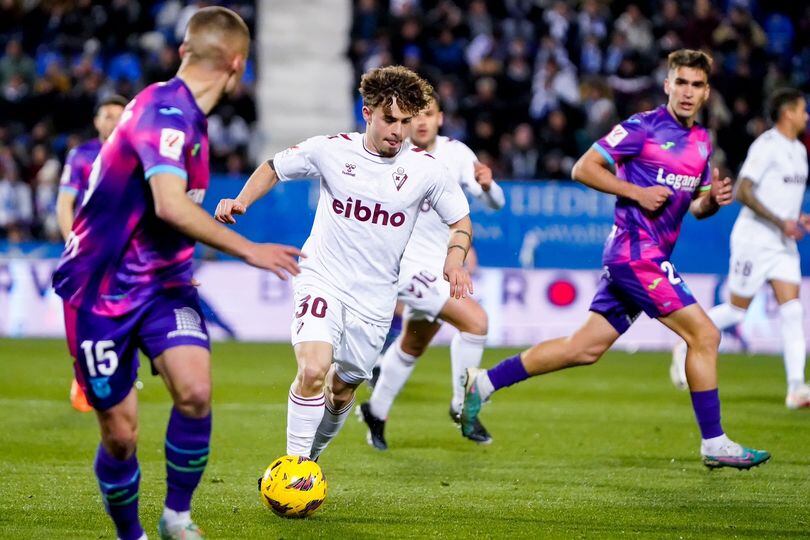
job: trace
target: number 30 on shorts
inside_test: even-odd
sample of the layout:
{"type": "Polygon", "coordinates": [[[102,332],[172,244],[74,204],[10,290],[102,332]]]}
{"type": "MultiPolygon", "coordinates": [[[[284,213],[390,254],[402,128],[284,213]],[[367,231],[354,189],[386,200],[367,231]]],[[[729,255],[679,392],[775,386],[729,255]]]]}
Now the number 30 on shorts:
{"type": "Polygon", "coordinates": [[[111,376],[117,369],[119,362],[117,354],[114,350],[115,344],[112,340],[103,340],[95,342],[91,340],[85,340],[80,345],[84,353],[89,375],[92,377],[103,376],[111,376]]]}
{"type": "Polygon", "coordinates": [[[326,300],[320,297],[311,298],[313,297],[310,295],[306,295],[298,304],[299,309],[295,315],[296,318],[300,318],[304,316],[309,312],[314,318],[324,318],[328,307],[326,300]]]}

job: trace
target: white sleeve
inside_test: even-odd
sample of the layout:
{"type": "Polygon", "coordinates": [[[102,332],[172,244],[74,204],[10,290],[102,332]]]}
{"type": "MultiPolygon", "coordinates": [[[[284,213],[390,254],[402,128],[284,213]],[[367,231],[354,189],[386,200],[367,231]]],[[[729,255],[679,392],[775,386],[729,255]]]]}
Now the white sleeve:
{"type": "Polygon", "coordinates": [[[492,209],[498,210],[504,207],[505,203],[505,195],[502,187],[493,181],[488,192],[481,190],[481,194],[477,198],[487,204],[492,209]]]}
{"type": "Polygon", "coordinates": [[[739,172],[738,178],[749,178],[756,186],[761,182],[770,163],[770,146],[763,139],[758,139],[750,147],[746,158],[739,172]]]}
{"type": "Polygon", "coordinates": [[[322,143],[325,137],[320,136],[310,138],[298,144],[276,154],[273,158],[273,167],[280,181],[285,181],[304,178],[321,178],[321,173],[318,167],[318,154],[322,143]]]}
{"type": "Polygon", "coordinates": [[[502,208],[505,204],[505,198],[503,190],[497,183],[493,182],[489,191],[484,191],[475,179],[475,164],[477,161],[477,157],[473,151],[463,143],[457,142],[459,149],[459,153],[458,164],[460,168],[460,182],[465,191],[491,208],[497,210],[502,208]]]}
{"type": "Polygon", "coordinates": [[[456,164],[459,168],[459,182],[466,192],[475,197],[479,197],[482,190],[480,186],[475,179],[475,171],[474,167],[477,157],[472,150],[463,143],[457,141],[455,142],[457,153],[456,160],[456,164]]]}
{"type": "Polygon", "coordinates": [[[439,166],[435,170],[435,181],[428,192],[426,196],[430,204],[440,217],[445,224],[452,224],[457,222],[469,214],[469,205],[463,191],[458,183],[452,179],[448,170],[442,164],[436,164],[439,166]]]}

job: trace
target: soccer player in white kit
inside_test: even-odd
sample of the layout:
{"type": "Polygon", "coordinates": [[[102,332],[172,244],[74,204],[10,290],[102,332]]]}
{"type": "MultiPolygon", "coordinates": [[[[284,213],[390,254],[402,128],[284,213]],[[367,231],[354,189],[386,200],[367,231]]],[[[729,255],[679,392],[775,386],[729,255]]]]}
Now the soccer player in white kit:
{"type": "MultiPolygon", "coordinates": [[[[379,450],[387,450],[384,428],[392,404],[412,373],[416,361],[424,352],[444,321],[458,329],[450,348],[453,395],[449,414],[457,424],[464,395],[462,377],[468,367],[480,367],[488,329],[488,317],[482,307],[472,298],[450,298],[448,283],[441,279],[441,259],[447,244],[448,228],[426,200],[403,256],[399,277],[399,300],[404,305],[402,334],[383,355],[380,374],[369,401],[360,405],[359,411],[368,428],[368,443],[379,450]]],[[[453,177],[464,190],[494,209],[501,209],[505,202],[502,188],[493,181],[491,169],[477,161],[475,154],[462,142],[438,135],[443,119],[438,95],[434,93],[430,105],[412,121],[410,143],[428,152],[447,167],[453,177]]],[[[480,444],[491,443],[491,436],[479,422],[468,438],[480,444]]]]}
{"type": "Polygon", "coordinates": [[[472,293],[472,281],[463,264],[471,243],[472,230],[467,201],[460,187],[444,166],[424,150],[404,144],[411,118],[427,106],[433,90],[429,84],[404,66],[392,66],[371,70],[362,77],[360,89],[367,132],[314,137],[280,153],[255,171],[236,199],[221,200],[216,212],[218,220],[230,223],[278,182],[301,178],[320,179],[320,197],[311,233],[302,249],[301,272],[294,280],[295,311],[290,331],[299,370],[289,392],[287,422],[287,453],[316,459],[341,428],[354,402],[355,389],[368,378],[383,345],[395,307],[400,262],[424,200],[428,201],[451,231],[441,257],[443,278],[450,284],[448,294],[460,299],[472,293]]]}
{"type": "MultiPolygon", "coordinates": [[[[808,173],[807,151],[797,137],[806,129],[808,119],[807,104],[801,91],[786,88],[775,91],[770,101],[770,113],[775,125],[756,139],[752,145],[738,175],[737,199],[744,205],[731,232],[731,252],[728,282],[730,301],[713,307],[708,314],[717,327],[722,330],[741,323],[754,295],[766,282],[770,283],[779,306],[784,360],[787,378],[786,406],[791,409],[810,407],[810,388],[805,382],[805,363],[806,347],[803,326],[803,311],[799,296],[801,277],[799,253],[795,242],[801,239],[810,223],[810,216],[801,213],[808,173]]],[[[684,367],[686,347],[683,342],[674,348],[670,374],[674,385],[684,389],[686,382],[684,367]]]]}

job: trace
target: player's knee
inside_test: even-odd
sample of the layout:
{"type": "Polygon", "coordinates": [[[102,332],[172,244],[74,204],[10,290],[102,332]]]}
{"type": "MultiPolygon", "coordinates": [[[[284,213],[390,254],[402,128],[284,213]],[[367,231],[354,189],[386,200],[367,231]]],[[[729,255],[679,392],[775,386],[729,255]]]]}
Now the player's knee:
{"type": "Polygon", "coordinates": [[[201,417],[207,415],[210,410],[211,392],[211,386],[210,381],[199,381],[185,386],[177,390],[175,406],[183,415],[191,417],[201,417]]]}
{"type": "Polygon", "coordinates": [[[124,460],[129,458],[136,450],[138,434],[137,427],[126,425],[120,425],[110,428],[102,437],[102,443],[109,454],[117,460],[124,460]]]}
{"type": "Polygon", "coordinates": [[[466,329],[464,331],[467,333],[479,336],[486,336],[488,332],[488,315],[481,309],[469,322],[466,329]]]}
{"type": "Polygon", "coordinates": [[[423,340],[416,338],[412,338],[408,339],[404,339],[399,345],[399,347],[403,353],[417,358],[424,354],[429,343],[423,340]]]}
{"type": "Polygon", "coordinates": [[[721,334],[714,324],[710,325],[706,325],[694,338],[691,343],[686,343],[696,351],[707,354],[714,354],[718,351],[721,339],[721,334]]]}
{"type": "Polygon", "coordinates": [[[328,368],[324,368],[317,365],[307,364],[298,369],[297,380],[299,390],[307,395],[314,395],[312,394],[322,392],[328,368]]]}
{"type": "Polygon", "coordinates": [[[600,344],[577,343],[575,340],[569,340],[568,355],[568,359],[572,364],[581,365],[590,365],[595,363],[601,358],[605,351],[605,347],[600,344]]]}

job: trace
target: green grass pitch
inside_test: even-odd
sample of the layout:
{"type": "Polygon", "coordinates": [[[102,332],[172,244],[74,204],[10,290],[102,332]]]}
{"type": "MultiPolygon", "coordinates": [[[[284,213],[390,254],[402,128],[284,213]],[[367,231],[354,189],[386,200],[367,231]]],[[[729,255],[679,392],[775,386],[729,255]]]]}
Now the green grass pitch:
{"type": "MultiPolygon", "coordinates": [[[[810,412],[785,410],[783,372],[779,357],[722,356],[720,374],[724,425],[731,436],[742,443],[772,451],[772,462],[751,471],[707,471],[698,459],[699,436],[687,394],[674,390],[668,381],[668,355],[611,353],[596,366],[547,375],[501,392],[484,410],[482,419],[495,437],[491,447],[478,447],[462,438],[447,416],[449,397],[449,362],[447,348],[432,349],[421,361],[392,411],[387,432],[390,451],[381,454],[366,446],[364,429],[353,416],[320,461],[330,484],[325,506],[309,520],[281,520],[262,507],[257,494],[257,479],[272,459],[284,453],[286,393],[294,373],[292,350],[286,345],[224,343],[214,347],[214,433],[210,466],[195,497],[194,516],[211,538],[594,538],[617,537],[664,538],[765,538],[810,536],[810,412]]],[[[114,538],[114,531],[103,510],[90,465],[99,436],[93,416],[73,412],[68,403],[69,364],[62,341],[0,341],[0,538],[114,538]]],[[[168,393],[142,366],[143,389],[140,393],[141,520],[153,539],[164,493],[163,437],[169,409],[168,393]]],[[[513,351],[488,350],[483,364],[490,365],[513,351]]]]}

